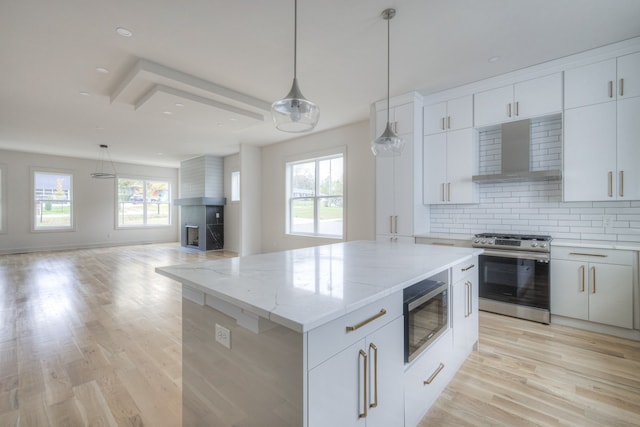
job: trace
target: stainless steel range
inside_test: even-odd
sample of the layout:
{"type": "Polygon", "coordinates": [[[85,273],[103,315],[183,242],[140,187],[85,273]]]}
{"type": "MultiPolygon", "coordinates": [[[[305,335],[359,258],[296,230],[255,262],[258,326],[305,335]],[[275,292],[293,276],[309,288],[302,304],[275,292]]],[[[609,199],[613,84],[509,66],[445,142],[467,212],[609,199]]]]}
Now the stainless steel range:
{"type": "Polygon", "coordinates": [[[484,248],[485,252],[479,257],[479,309],[548,324],[550,319],[550,244],[552,237],[545,235],[528,235],[483,233],[475,235],[472,241],[472,247],[484,248]]]}

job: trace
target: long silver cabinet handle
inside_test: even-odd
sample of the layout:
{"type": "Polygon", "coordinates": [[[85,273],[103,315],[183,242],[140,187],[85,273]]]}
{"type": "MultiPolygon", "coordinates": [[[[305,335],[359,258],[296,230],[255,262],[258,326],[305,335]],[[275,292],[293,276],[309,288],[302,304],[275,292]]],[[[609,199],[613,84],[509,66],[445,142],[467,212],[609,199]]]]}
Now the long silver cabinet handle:
{"type": "Polygon", "coordinates": [[[448,193],[447,201],[451,202],[451,183],[449,183],[451,182],[447,183],[447,195],[448,193]]]}
{"type": "Polygon", "coordinates": [[[612,98],[613,96],[613,81],[609,81],[608,85],[609,91],[609,97],[612,98]]]}
{"type": "Polygon", "coordinates": [[[511,103],[507,104],[507,116],[510,117],[511,117],[511,103]]]}
{"type": "Polygon", "coordinates": [[[382,308],[379,313],[378,313],[371,317],[353,326],[347,326],[346,329],[347,332],[351,332],[361,328],[369,323],[370,323],[383,316],[387,313],[386,309],[382,308]]]}
{"type": "Polygon", "coordinates": [[[570,252],[569,255],[580,256],[585,256],[598,257],[605,258],[609,256],[605,254],[581,253],[577,252],[576,252],[570,252]]]}
{"type": "Polygon", "coordinates": [[[390,233],[393,234],[393,216],[389,216],[390,222],[390,233]]]}
{"type": "Polygon", "coordinates": [[[364,361],[363,366],[363,395],[364,393],[363,400],[363,412],[359,412],[358,418],[366,418],[367,416],[368,403],[367,398],[367,358],[368,358],[367,354],[364,350],[360,349],[358,358],[362,357],[364,361]]]}
{"type": "Polygon", "coordinates": [[[625,79],[621,78],[619,83],[620,89],[620,96],[623,96],[624,94],[624,80],[625,79]]]}
{"type": "Polygon", "coordinates": [[[593,277],[593,284],[592,293],[595,294],[596,292],[596,270],[595,266],[592,266],[591,269],[593,277]]]}
{"type": "Polygon", "coordinates": [[[581,265],[579,269],[581,272],[581,285],[580,292],[584,292],[585,290],[585,272],[586,268],[585,265],[581,265]]]}
{"type": "Polygon", "coordinates": [[[441,129],[444,130],[445,130],[445,117],[442,117],[441,120],[441,129]]]}
{"type": "Polygon", "coordinates": [[[376,408],[378,405],[378,348],[374,343],[370,343],[369,349],[374,351],[374,366],[373,370],[374,376],[374,401],[368,406],[371,408],[376,408]]]}
{"type": "Polygon", "coordinates": [[[394,233],[398,234],[398,217],[396,214],[394,217],[394,233]]]}
{"type": "Polygon", "coordinates": [[[450,129],[451,129],[451,120],[450,116],[447,116],[447,128],[450,129]]]}
{"type": "Polygon", "coordinates": [[[620,173],[620,197],[624,197],[624,171],[621,170],[620,173]]]}
{"type": "Polygon", "coordinates": [[[428,379],[423,382],[423,385],[428,385],[432,383],[440,372],[442,371],[445,366],[443,363],[440,363],[438,368],[436,370],[428,379]]]}
{"type": "Polygon", "coordinates": [[[476,265],[472,264],[467,267],[463,268],[461,268],[461,271],[464,272],[469,270],[475,267],[475,266],[476,265]]]}
{"type": "Polygon", "coordinates": [[[608,195],[609,197],[613,197],[613,173],[614,172],[610,171],[608,173],[608,190],[609,188],[608,195]]]}
{"type": "Polygon", "coordinates": [[[519,116],[519,102],[515,102],[515,116],[519,116]]]}

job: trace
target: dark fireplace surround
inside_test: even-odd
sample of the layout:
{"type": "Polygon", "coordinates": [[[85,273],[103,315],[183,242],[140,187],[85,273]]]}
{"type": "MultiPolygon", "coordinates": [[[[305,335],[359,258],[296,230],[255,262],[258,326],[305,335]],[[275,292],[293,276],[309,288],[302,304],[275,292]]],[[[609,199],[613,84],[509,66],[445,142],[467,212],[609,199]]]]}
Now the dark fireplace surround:
{"type": "Polygon", "coordinates": [[[173,202],[181,208],[181,218],[182,222],[181,235],[181,246],[195,248],[203,251],[214,250],[221,250],[224,246],[224,206],[226,203],[226,198],[201,197],[191,198],[177,199],[173,202]]]}

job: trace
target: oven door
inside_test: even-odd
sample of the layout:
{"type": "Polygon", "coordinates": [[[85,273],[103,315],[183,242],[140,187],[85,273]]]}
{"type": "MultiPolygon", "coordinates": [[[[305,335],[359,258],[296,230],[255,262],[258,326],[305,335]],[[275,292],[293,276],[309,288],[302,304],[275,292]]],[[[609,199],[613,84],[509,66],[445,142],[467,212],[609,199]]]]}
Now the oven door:
{"type": "Polygon", "coordinates": [[[517,251],[493,251],[489,250],[479,256],[479,297],[483,298],[518,305],[548,310],[550,306],[550,296],[549,255],[542,253],[533,253],[517,251]]]}
{"type": "Polygon", "coordinates": [[[447,330],[449,323],[448,285],[443,283],[440,287],[410,302],[405,302],[404,306],[405,322],[405,362],[411,362],[419,355],[444,332],[447,330]]]}

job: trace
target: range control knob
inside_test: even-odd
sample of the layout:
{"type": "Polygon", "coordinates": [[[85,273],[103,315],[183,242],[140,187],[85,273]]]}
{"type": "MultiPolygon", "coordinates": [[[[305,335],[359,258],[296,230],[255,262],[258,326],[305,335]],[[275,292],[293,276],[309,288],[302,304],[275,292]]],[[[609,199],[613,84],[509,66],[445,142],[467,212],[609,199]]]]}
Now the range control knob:
{"type": "Polygon", "coordinates": [[[537,242],[534,242],[530,245],[533,247],[537,247],[538,246],[537,242]]]}
{"type": "Polygon", "coordinates": [[[541,246],[542,248],[546,248],[548,246],[547,243],[542,243],[541,246]]]}
{"type": "Polygon", "coordinates": [[[478,239],[476,239],[472,242],[475,244],[479,243],[481,241],[478,239]]]}

